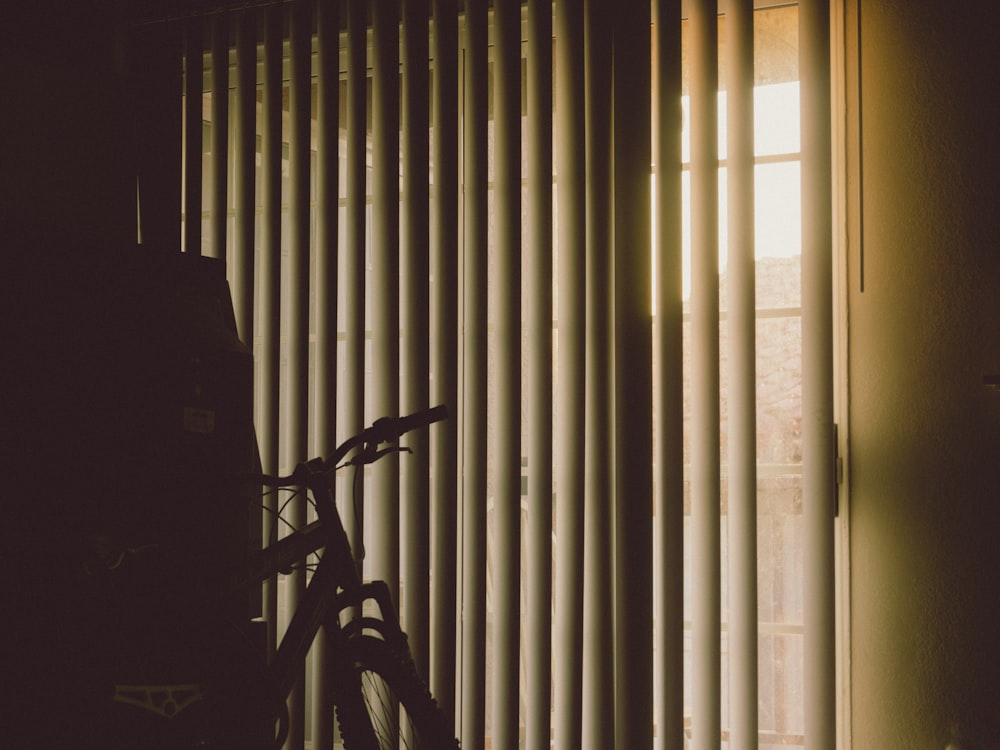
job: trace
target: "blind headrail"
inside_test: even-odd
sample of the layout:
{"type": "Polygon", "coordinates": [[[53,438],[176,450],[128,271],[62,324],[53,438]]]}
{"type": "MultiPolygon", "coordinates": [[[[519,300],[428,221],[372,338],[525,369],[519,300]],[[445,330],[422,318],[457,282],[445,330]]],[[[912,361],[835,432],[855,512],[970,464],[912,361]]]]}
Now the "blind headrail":
{"type": "Polygon", "coordinates": [[[228,2],[201,2],[197,0],[188,2],[149,2],[132,11],[129,22],[132,27],[142,27],[185,22],[198,18],[205,18],[224,14],[274,6],[284,6],[293,4],[296,0],[243,0],[228,2]]]}

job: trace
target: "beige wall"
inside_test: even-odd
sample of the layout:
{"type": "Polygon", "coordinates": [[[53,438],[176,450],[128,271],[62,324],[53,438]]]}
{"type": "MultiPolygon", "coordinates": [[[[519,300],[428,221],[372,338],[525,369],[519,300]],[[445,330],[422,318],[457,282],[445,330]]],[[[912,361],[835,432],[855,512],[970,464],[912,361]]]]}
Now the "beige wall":
{"type": "Polygon", "coordinates": [[[951,724],[958,723],[969,747],[1000,747],[1000,392],[983,388],[983,374],[1000,372],[1000,78],[1000,13],[991,2],[861,0],[864,235],[864,291],[860,290],[860,255],[855,234],[848,257],[851,588],[852,745],[859,750],[915,750],[944,748],[951,738],[951,724]]]}

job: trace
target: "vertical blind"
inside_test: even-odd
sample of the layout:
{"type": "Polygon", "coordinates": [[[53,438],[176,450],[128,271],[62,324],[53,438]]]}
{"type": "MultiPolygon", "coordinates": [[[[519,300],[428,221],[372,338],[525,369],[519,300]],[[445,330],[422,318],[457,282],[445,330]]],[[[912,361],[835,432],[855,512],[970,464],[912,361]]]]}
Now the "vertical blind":
{"type": "MultiPolygon", "coordinates": [[[[362,477],[363,503],[340,505],[355,545],[365,547],[365,575],[389,581],[417,662],[465,747],[835,747],[834,472],[829,4],[815,1],[757,9],[751,1],[466,0],[294,0],[225,8],[184,20],[183,251],[226,257],[241,335],[255,350],[256,422],[263,469],[275,473],[322,452],[375,418],[446,403],[452,418],[410,441],[414,454],[379,462],[362,477]],[[791,145],[774,145],[783,128],[791,145]]],[[[331,747],[334,741],[324,648],[316,643],[306,679],[292,691],[290,747],[331,747]]],[[[261,609],[272,649],[307,580],[305,570],[267,584],[261,609]]],[[[303,503],[285,511],[292,527],[308,521],[303,503]]],[[[275,533],[272,506],[264,516],[266,536],[275,533]]]]}

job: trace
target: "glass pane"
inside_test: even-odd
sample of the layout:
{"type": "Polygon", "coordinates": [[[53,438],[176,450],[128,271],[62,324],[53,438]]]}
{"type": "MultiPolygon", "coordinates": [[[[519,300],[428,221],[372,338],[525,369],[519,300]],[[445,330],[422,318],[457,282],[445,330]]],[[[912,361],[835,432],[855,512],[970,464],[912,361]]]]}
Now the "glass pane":
{"type": "Polygon", "coordinates": [[[760,621],[759,654],[759,673],[760,739],[762,745],[802,745],[803,721],[802,693],[803,689],[802,644],[803,603],[802,598],[802,495],[801,476],[776,473],[772,476],[762,476],[759,482],[758,548],[759,552],[758,576],[760,621]]]}
{"type": "Polygon", "coordinates": [[[755,153],[758,157],[780,154],[797,153],[800,149],[799,104],[799,86],[797,80],[783,83],[756,86],[754,94],[755,153]]]}
{"type": "Polygon", "coordinates": [[[790,258],[801,255],[800,176],[800,163],[796,161],[758,164],[755,169],[755,229],[756,257],[790,258]]]}

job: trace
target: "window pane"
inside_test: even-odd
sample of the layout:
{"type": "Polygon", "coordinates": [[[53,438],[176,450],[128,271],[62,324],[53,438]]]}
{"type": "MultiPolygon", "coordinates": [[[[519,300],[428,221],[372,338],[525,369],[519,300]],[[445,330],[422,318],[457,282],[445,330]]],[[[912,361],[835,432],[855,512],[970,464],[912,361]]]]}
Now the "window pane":
{"type": "Polygon", "coordinates": [[[800,163],[796,161],[758,164],[755,170],[755,237],[757,258],[767,257],[784,258],[799,256],[801,252],[800,181],[800,163]]]}
{"type": "Polygon", "coordinates": [[[796,80],[782,83],[759,86],[755,88],[754,102],[755,140],[755,154],[759,157],[779,154],[796,153],[800,150],[799,105],[799,85],[796,80]]]}

